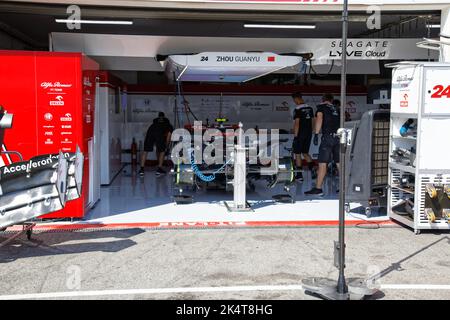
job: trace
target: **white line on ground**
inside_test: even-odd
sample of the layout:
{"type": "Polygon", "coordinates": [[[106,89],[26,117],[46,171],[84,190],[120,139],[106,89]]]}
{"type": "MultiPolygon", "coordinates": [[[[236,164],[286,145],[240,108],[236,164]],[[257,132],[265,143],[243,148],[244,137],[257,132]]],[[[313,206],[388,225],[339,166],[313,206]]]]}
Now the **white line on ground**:
{"type": "MultiPolygon", "coordinates": [[[[128,295],[151,294],[165,294],[188,293],[228,292],[257,291],[299,291],[303,290],[302,285],[280,285],[278,286],[243,286],[221,287],[199,287],[147,289],[133,289],[111,290],[74,291],[62,292],[38,293],[25,294],[7,295],[0,295],[0,300],[12,300],[35,299],[61,298],[99,296],[128,295]]],[[[382,284],[380,287],[381,290],[385,289],[398,290],[450,290],[450,285],[431,285],[409,284],[382,284]]]]}
{"type": "Polygon", "coordinates": [[[38,299],[51,298],[76,297],[98,296],[119,295],[148,294],[163,294],[186,293],[196,293],[219,292],[259,291],[281,291],[302,290],[302,285],[281,285],[279,286],[245,286],[223,287],[200,287],[172,288],[150,289],[134,289],[112,290],[82,291],[56,292],[52,293],[19,294],[17,295],[6,295],[0,296],[0,300],[38,299]]]}
{"type": "Polygon", "coordinates": [[[382,283],[381,288],[381,289],[385,289],[406,290],[450,290],[450,285],[430,285],[410,284],[394,284],[388,285],[390,284],[383,285],[382,283]]]}

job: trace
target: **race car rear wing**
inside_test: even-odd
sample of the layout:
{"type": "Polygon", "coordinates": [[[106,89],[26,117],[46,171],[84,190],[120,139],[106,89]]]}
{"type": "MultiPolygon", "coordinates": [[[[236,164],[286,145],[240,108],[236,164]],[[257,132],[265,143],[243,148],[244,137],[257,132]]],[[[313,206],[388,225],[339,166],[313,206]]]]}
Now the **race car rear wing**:
{"type": "MultiPolygon", "coordinates": [[[[65,153],[42,155],[33,158],[28,161],[21,161],[0,167],[0,230],[12,225],[20,224],[43,215],[63,209],[67,201],[76,199],[81,196],[84,158],[78,146],[75,153],[65,153]]],[[[5,130],[12,127],[13,114],[7,114],[0,106],[0,145],[3,144],[5,130]]]]}

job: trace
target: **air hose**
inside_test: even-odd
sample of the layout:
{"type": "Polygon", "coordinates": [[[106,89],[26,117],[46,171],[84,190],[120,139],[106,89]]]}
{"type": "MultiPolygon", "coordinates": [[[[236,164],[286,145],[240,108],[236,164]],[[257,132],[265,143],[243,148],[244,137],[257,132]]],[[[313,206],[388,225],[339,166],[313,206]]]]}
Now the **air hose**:
{"type": "Polygon", "coordinates": [[[210,175],[206,175],[203,173],[195,162],[194,156],[194,152],[192,149],[190,159],[191,163],[191,167],[196,176],[200,179],[205,182],[211,182],[215,180],[216,176],[216,174],[221,172],[226,166],[228,164],[231,162],[232,158],[229,159],[226,163],[213,173],[210,175]]]}

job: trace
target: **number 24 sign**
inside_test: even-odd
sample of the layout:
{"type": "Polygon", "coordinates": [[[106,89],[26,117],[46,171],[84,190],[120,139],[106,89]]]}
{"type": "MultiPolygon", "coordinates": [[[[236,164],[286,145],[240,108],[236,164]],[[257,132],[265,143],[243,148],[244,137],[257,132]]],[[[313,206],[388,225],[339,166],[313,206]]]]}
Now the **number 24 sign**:
{"type": "Polygon", "coordinates": [[[445,98],[450,98],[450,85],[446,87],[442,85],[436,85],[433,89],[433,94],[432,92],[431,98],[442,98],[447,97],[445,98]]]}

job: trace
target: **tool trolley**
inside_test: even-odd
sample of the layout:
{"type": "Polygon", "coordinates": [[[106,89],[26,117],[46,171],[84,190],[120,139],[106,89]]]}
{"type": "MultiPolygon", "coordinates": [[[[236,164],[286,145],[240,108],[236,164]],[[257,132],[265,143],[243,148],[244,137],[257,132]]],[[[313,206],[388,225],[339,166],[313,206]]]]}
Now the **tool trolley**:
{"type": "Polygon", "coordinates": [[[446,63],[426,62],[406,62],[393,65],[393,76],[391,106],[391,124],[390,128],[388,214],[393,219],[413,229],[415,233],[419,234],[421,230],[450,230],[450,75],[450,64],[446,63]]]}

